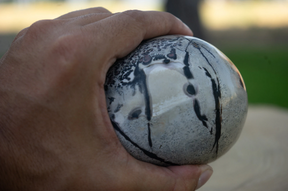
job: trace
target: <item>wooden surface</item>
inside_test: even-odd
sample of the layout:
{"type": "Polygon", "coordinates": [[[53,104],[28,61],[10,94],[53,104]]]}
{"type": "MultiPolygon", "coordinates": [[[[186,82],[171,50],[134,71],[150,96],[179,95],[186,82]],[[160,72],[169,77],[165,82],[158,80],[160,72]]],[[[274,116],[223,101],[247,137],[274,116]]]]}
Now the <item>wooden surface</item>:
{"type": "Polygon", "coordinates": [[[284,191],[288,190],[288,110],[281,109],[273,107],[257,106],[253,106],[249,108],[247,119],[241,135],[239,139],[230,151],[216,161],[210,164],[213,168],[214,172],[211,178],[199,191],[280,191],[284,191]]]}

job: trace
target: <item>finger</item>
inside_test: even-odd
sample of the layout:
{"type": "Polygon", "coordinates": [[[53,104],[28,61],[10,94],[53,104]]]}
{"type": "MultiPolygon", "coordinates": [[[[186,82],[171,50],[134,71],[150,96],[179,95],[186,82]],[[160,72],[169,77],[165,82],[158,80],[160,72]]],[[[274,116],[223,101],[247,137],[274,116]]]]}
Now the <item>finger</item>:
{"type": "Polygon", "coordinates": [[[177,166],[165,167],[160,167],[146,163],[142,163],[138,170],[138,168],[134,166],[133,168],[137,170],[137,175],[134,177],[138,179],[136,186],[146,188],[142,190],[182,190],[191,191],[199,188],[208,181],[211,176],[213,172],[212,168],[207,165],[200,165],[202,166],[194,165],[177,166]]]}
{"type": "MultiPolygon", "coordinates": [[[[90,49],[99,51],[99,39],[105,39],[105,42],[102,42],[101,47],[103,51],[107,50],[108,52],[101,54],[106,58],[110,59],[109,64],[105,66],[104,73],[106,74],[107,70],[115,60],[115,59],[120,58],[125,56],[139,45],[142,40],[162,35],[172,34],[193,35],[192,31],[182,22],[171,14],[163,12],[147,11],[149,12],[135,11],[128,11],[116,14],[106,19],[86,26],[89,29],[85,30],[91,32],[86,36],[88,41],[96,47],[90,49]],[[94,37],[98,34],[97,38],[94,37]],[[95,41],[93,44],[93,40],[95,41]]],[[[104,65],[107,62],[103,62],[104,65]]]]}
{"type": "Polygon", "coordinates": [[[127,34],[139,34],[136,37],[140,34],[144,38],[140,40],[151,38],[159,35],[172,34],[176,34],[193,35],[192,31],[180,20],[171,14],[166,12],[147,11],[147,12],[134,10],[128,11],[118,14],[114,14],[116,15],[111,19],[111,23],[114,23],[118,30],[122,29],[122,32],[127,34]],[[122,27],[126,25],[130,27],[122,27]],[[117,17],[117,22],[116,20],[117,17]]]}
{"type": "Polygon", "coordinates": [[[195,176],[195,170],[196,166],[191,165],[187,165],[183,166],[174,166],[168,167],[176,176],[180,178],[181,181],[177,183],[176,181],[175,190],[183,190],[183,188],[186,188],[188,190],[196,190],[203,186],[210,178],[211,177],[213,173],[213,169],[208,165],[203,165],[197,166],[197,170],[200,170],[200,176],[199,174],[195,176]]]}
{"type": "Polygon", "coordinates": [[[102,7],[94,7],[96,8],[91,8],[82,10],[74,11],[63,15],[55,19],[69,19],[77,17],[84,15],[95,13],[111,13],[110,11],[102,7]]]}
{"type": "MultiPolygon", "coordinates": [[[[163,12],[147,11],[149,12],[135,11],[127,11],[125,12],[116,14],[108,18],[103,21],[101,21],[103,25],[102,30],[106,30],[105,26],[110,26],[112,29],[103,32],[104,38],[102,39],[109,39],[109,43],[106,42],[107,46],[113,43],[113,47],[106,49],[108,50],[112,48],[114,53],[117,58],[122,57],[126,55],[139,45],[142,40],[162,35],[172,34],[193,35],[192,31],[182,22],[171,14],[163,12]]],[[[88,25],[91,29],[92,34],[96,34],[94,32],[99,30],[99,25],[93,23],[88,25]]]]}

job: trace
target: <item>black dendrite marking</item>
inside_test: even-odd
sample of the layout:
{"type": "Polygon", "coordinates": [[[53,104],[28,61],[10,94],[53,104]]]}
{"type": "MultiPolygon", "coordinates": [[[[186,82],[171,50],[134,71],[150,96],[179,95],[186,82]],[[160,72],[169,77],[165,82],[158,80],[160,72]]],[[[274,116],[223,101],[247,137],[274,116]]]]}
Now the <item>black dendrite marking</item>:
{"type": "Polygon", "coordinates": [[[168,165],[179,165],[174,163],[173,163],[162,158],[153,153],[146,150],[141,147],[136,143],[129,138],[130,137],[126,135],[121,129],[117,123],[112,120],[111,121],[111,122],[115,130],[119,132],[123,137],[135,147],[142,151],[145,155],[151,158],[159,161],[168,165]]]}

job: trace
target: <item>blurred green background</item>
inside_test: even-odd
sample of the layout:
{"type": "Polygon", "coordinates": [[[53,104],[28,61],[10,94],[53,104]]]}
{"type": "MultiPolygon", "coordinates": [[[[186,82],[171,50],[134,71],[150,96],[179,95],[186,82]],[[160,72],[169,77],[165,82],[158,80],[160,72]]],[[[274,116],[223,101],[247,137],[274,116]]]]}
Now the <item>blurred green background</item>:
{"type": "Polygon", "coordinates": [[[240,71],[244,79],[247,88],[249,103],[258,104],[271,104],[279,106],[288,108],[288,74],[287,76],[288,68],[288,47],[282,46],[273,46],[262,48],[252,47],[246,46],[248,47],[242,47],[222,48],[223,52],[232,60],[240,71]]]}
{"type": "MultiPolygon", "coordinates": [[[[250,104],[258,104],[273,105],[288,108],[288,0],[257,0],[246,0],[239,1],[233,0],[202,0],[198,8],[205,38],[205,40],[212,43],[228,56],[240,71],[244,79],[247,89],[250,104]]],[[[0,0],[0,58],[7,51],[16,34],[23,28],[27,27],[32,23],[41,19],[52,19],[60,15],[74,10],[96,6],[102,6],[113,12],[121,11],[129,9],[151,10],[165,10],[165,0],[91,0],[82,1],[72,0],[55,0],[51,1],[21,0],[16,1],[8,0],[0,0]]]]}

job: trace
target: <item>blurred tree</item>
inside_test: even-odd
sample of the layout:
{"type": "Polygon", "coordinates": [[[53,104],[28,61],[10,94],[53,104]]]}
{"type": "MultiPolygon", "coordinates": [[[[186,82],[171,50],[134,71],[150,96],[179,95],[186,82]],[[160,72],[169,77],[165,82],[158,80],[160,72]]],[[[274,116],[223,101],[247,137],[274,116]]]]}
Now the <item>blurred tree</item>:
{"type": "Polygon", "coordinates": [[[0,3],[12,3],[14,1],[10,0],[0,0],[0,3]]]}
{"type": "Polygon", "coordinates": [[[17,3],[25,4],[26,3],[30,3],[32,1],[30,0],[16,0],[17,3]]]}
{"type": "Polygon", "coordinates": [[[194,36],[203,39],[207,40],[204,33],[203,28],[201,21],[199,12],[199,8],[201,0],[166,0],[165,9],[168,12],[174,15],[180,19],[189,26],[192,30],[194,34],[194,36]]]}

